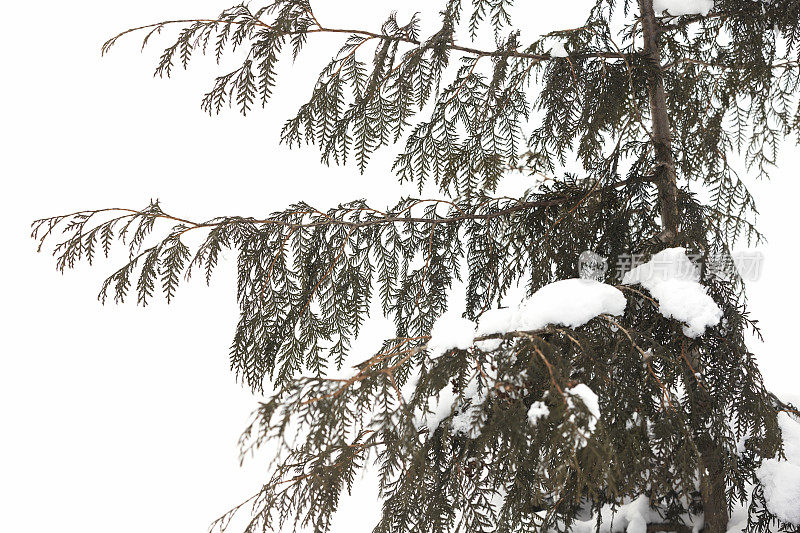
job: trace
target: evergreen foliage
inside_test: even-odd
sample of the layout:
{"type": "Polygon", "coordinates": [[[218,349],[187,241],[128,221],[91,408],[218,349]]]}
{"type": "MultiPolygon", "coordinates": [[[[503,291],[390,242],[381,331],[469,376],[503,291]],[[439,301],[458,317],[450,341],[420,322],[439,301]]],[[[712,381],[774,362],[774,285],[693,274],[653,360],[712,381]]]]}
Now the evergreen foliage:
{"type": "MultiPolygon", "coordinates": [[[[268,383],[277,390],[260,405],[241,441],[243,455],[271,441],[280,445],[270,480],[247,503],[253,515],[246,532],[268,531],[288,521],[327,532],[341,493],[351,487],[359,470],[376,463],[384,512],[375,532],[567,531],[589,512],[645,494],[667,524],[679,525],[687,513],[706,512],[706,532],[726,531],[729,508],[740,502],[750,505],[749,532],[800,531],[800,526],[781,522],[767,508],[755,472],[762,460],[782,453],[777,412],[794,409],[767,392],[744,336],[757,327],[746,311],[743,280],[709,275],[706,262],[739,241],[761,242],[755,223],[756,206],[733,160],[742,155],[748,173],[766,178],[785,137],[800,135],[800,112],[797,105],[800,59],[800,0],[718,0],[708,15],[652,14],[652,0],[598,0],[581,28],[553,32],[526,44],[512,26],[510,0],[448,0],[441,10],[441,26],[432,36],[420,36],[417,17],[402,22],[391,14],[378,31],[325,27],[306,0],[276,0],[254,11],[242,3],[212,19],[169,21],[124,32],[103,45],[104,53],[128,32],[145,32],[145,43],[170,25],[183,27],[157,63],[156,75],[169,76],[199,53],[220,58],[240,48],[248,52],[238,68],[215,79],[201,106],[211,114],[233,106],[245,114],[268,102],[279,76],[279,61],[297,57],[315,33],[342,33],[344,44],[319,75],[308,100],[282,127],[282,141],[291,146],[315,144],[324,163],[354,163],[362,172],[378,148],[403,142],[393,166],[400,180],[438,187],[442,199],[404,198],[380,210],[360,199],[325,211],[301,203],[262,218],[222,217],[196,222],[168,214],[155,202],[141,210],[100,209],[35,221],[33,234],[43,245],[53,238],[59,271],[107,255],[116,241],[127,244],[131,259],[103,283],[99,299],[120,302],[133,295],[143,306],[159,292],[171,301],[179,284],[199,270],[208,283],[223,249],[237,249],[240,318],[231,349],[231,365],[239,379],[258,392],[268,383]],[[589,249],[615,262],[630,254],[651,255],[673,245],[685,247],[700,256],[704,284],[724,314],[722,322],[697,338],[686,338],[678,321],[664,317],[644,289],[624,286],[612,268],[604,280],[624,290],[629,304],[622,318],[601,315],[579,328],[555,327],[485,336],[474,347],[432,358],[425,347],[434,322],[449,306],[449,288],[464,275],[467,318],[478,319],[520,281],[532,292],[552,281],[578,276],[578,255],[589,249]],[[336,378],[376,297],[397,331],[344,378],[336,378]],[[516,168],[537,176],[552,175],[576,157],[584,173],[547,179],[518,199],[494,196],[502,176],[516,168]],[[455,411],[433,429],[417,423],[449,391],[456,395],[455,411]],[[600,397],[601,416],[593,433],[590,409],[568,391],[583,382],[600,397]],[[475,49],[470,41],[487,27],[496,34],[496,49],[475,49]],[[545,402],[550,413],[531,426],[526,414],[533,402],[545,402]],[[180,238],[186,232],[205,232],[204,242],[190,249],[180,238]],[[568,55],[550,55],[550,46],[563,41],[568,55]],[[668,117],[666,138],[657,126],[661,111],[668,117]]],[[[214,523],[222,530],[244,504],[214,523]]]]}

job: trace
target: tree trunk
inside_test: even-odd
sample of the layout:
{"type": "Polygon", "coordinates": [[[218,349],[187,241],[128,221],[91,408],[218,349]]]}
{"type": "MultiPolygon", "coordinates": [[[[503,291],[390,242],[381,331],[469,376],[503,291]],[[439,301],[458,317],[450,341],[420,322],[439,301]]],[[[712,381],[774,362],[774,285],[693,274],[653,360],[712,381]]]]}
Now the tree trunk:
{"type": "MultiPolygon", "coordinates": [[[[653,9],[653,0],[639,0],[645,52],[652,62],[648,84],[648,93],[652,124],[652,138],[656,160],[656,179],[662,223],[661,241],[673,245],[677,243],[679,228],[679,215],[677,201],[677,180],[672,149],[672,138],[661,67],[660,38],[660,28],[653,9]]],[[[728,523],[728,509],[725,491],[726,486],[720,450],[701,422],[699,427],[692,429],[700,456],[700,487],[705,519],[704,533],[726,533],[728,523]]],[[[697,389],[695,385],[687,385],[695,390],[689,393],[692,410],[698,413],[709,411],[707,392],[697,389]]]]}
{"type": "Polygon", "coordinates": [[[644,51],[653,63],[651,73],[648,79],[648,91],[652,125],[652,138],[656,159],[656,182],[658,187],[660,210],[663,228],[660,238],[663,242],[674,244],[678,236],[677,182],[672,149],[670,124],[661,69],[661,58],[659,42],[660,29],[653,10],[653,0],[639,0],[644,41],[644,51]]]}
{"type": "MultiPolygon", "coordinates": [[[[702,499],[705,523],[703,533],[726,533],[729,519],[726,495],[726,483],[722,457],[722,449],[714,440],[706,425],[707,417],[712,408],[711,404],[712,400],[707,390],[700,385],[689,369],[685,369],[684,376],[689,403],[691,407],[690,420],[691,430],[694,442],[700,455],[700,493],[702,499]]],[[[692,367],[696,369],[700,368],[699,353],[691,348],[685,356],[692,361],[692,367]]]]}
{"type": "Polygon", "coordinates": [[[728,507],[726,497],[726,486],[720,450],[707,434],[696,441],[702,456],[702,465],[705,469],[705,474],[701,474],[700,490],[703,503],[705,525],[703,529],[704,533],[726,533],[728,529],[728,507]]]}

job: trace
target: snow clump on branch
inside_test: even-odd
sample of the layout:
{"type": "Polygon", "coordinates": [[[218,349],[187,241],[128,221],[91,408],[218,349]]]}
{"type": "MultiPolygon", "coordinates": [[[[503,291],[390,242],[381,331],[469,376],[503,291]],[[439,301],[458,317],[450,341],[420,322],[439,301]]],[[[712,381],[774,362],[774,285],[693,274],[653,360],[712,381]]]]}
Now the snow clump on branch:
{"type": "Polygon", "coordinates": [[[622,282],[626,285],[641,284],[658,301],[660,314],[668,318],[673,318],[684,323],[683,333],[688,337],[695,338],[703,334],[706,328],[718,324],[724,314],[700,283],[700,273],[697,267],[687,256],[684,248],[677,247],[666,249],[654,255],[648,262],[638,266],[625,274],[622,282]]]}
{"type": "Polygon", "coordinates": [[[601,314],[623,315],[627,302],[621,291],[613,286],[593,280],[573,278],[559,281],[546,285],[537,291],[515,308],[496,309],[486,312],[481,318],[477,331],[477,335],[499,334],[515,331],[531,331],[541,329],[549,325],[557,325],[575,328],[583,325],[601,314]]]}
{"type": "Polygon", "coordinates": [[[490,310],[482,316],[478,325],[473,322],[454,313],[446,312],[434,323],[427,347],[432,357],[438,357],[452,349],[466,349],[474,345],[476,337],[520,331],[532,331],[541,329],[549,325],[558,325],[572,328],[582,326],[594,318],[602,314],[623,315],[626,305],[626,299],[620,290],[610,285],[592,280],[574,278],[559,281],[546,285],[515,307],[490,310]]]}

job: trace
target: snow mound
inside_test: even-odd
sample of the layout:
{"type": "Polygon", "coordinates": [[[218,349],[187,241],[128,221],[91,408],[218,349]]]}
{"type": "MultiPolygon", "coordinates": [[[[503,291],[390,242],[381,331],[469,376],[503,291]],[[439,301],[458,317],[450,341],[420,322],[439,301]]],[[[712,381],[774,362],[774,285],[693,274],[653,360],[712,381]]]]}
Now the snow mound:
{"type": "Polygon", "coordinates": [[[665,10],[671,15],[676,16],[696,14],[706,15],[714,8],[714,0],[654,0],[653,5],[656,16],[661,16],[665,10]]]}
{"type": "Polygon", "coordinates": [[[427,345],[431,357],[439,357],[449,350],[454,349],[459,349],[463,350],[471,347],[474,341],[476,327],[475,323],[462,317],[454,312],[446,312],[437,319],[431,331],[431,338],[427,345]]]}
{"type": "Polygon", "coordinates": [[[764,461],[757,471],[756,474],[764,489],[764,495],[768,510],[782,520],[800,526],[800,423],[794,421],[787,413],[779,413],[778,419],[784,442],[784,449],[786,460],[769,459],[764,461]]]}
{"type": "Polygon", "coordinates": [[[571,327],[577,327],[602,314],[619,315],[623,313],[627,302],[621,291],[610,285],[593,280],[579,279],[575,278],[558,281],[544,286],[515,308],[496,309],[488,311],[481,317],[477,330],[477,335],[504,333],[512,331],[528,331],[540,329],[550,324],[571,327]]]}
{"type": "Polygon", "coordinates": [[[683,247],[666,249],[654,255],[650,261],[638,266],[625,274],[622,283],[627,285],[640,284],[658,301],[660,314],[668,318],[673,318],[684,323],[684,335],[694,338],[703,334],[706,328],[719,324],[723,313],[701,284],[699,271],[687,256],[683,247]]]}
{"type": "Polygon", "coordinates": [[[800,525],[800,466],[783,461],[779,461],[775,459],[768,459],[763,462],[756,473],[763,486],[766,501],[768,510],[780,519],[796,525],[800,525]]]}

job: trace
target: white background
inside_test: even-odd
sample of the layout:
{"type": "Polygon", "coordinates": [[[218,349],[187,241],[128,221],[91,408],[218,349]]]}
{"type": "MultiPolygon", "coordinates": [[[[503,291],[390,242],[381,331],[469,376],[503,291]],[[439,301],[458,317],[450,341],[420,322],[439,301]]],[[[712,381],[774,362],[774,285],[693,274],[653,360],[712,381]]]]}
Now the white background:
{"type": "MultiPolygon", "coordinates": [[[[192,0],[121,2],[45,0],[5,12],[13,20],[1,33],[3,69],[0,159],[3,168],[2,249],[2,368],[0,372],[0,532],[202,532],[212,519],[256,490],[265,476],[260,460],[239,468],[235,443],[257,399],[237,384],[228,368],[228,349],[237,318],[233,253],[228,253],[209,289],[200,280],[180,289],[177,301],[169,307],[158,301],[146,310],[131,304],[102,306],[94,299],[100,282],[115,262],[57,275],[50,255],[37,253],[27,236],[32,219],[77,210],[112,206],[141,208],[157,196],[166,210],[191,219],[231,214],[261,216],[301,198],[322,207],[364,196],[377,205],[393,203],[402,191],[389,171],[393,150],[385,150],[362,177],[352,168],[323,168],[314,150],[290,151],[276,144],[280,125],[307,96],[316,73],[342,39],[316,37],[279,86],[273,104],[245,119],[234,112],[210,118],[199,110],[200,97],[217,71],[212,62],[202,60],[169,82],[151,78],[159,46],[140,54],[138,37],[122,40],[109,57],[101,60],[98,47],[111,34],[128,27],[171,18],[211,17],[228,5],[225,0],[192,0]]],[[[769,385],[778,392],[798,390],[797,297],[796,217],[800,152],[793,144],[784,151],[781,166],[771,182],[752,184],[763,211],[760,222],[769,239],[763,280],[751,286],[751,310],[760,319],[768,342],[754,345],[769,385]]],[[[416,11],[422,12],[426,36],[435,27],[440,1],[315,1],[316,16],[327,26],[378,28],[390,10],[398,9],[400,22],[416,11]]],[[[523,38],[582,23],[585,2],[530,2],[519,20],[525,25],[523,38]]],[[[334,531],[368,531],[379,510],[367,481],[356,496],[346,501],[334,531]]]]}

